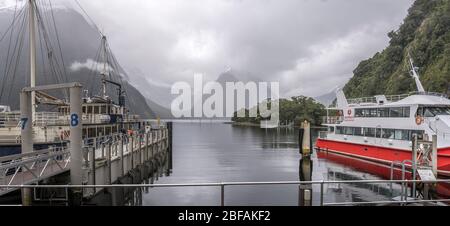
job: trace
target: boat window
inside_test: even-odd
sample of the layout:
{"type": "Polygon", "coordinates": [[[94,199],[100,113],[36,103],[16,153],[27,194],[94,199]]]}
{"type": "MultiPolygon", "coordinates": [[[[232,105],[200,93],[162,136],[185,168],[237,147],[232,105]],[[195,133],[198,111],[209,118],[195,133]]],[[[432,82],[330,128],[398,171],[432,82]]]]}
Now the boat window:
{"type": "Polygon", "coordinates": [[[345,127],[344,132],[345,135],[353,135],[353,128],[351,127],[345,127]]]}
{"type": "Polygon", "coordinates": [[[328,132],[334,132],[334,127],[330,126],[329,128],[328,126],[328,132]]]}
{"type": "Polygon", "coordinates": [[[403,113],[403,112],[402,108],[390,108],[389,116],[392,117],[402,117],[403,113]]]}
{"type": "Polygon", "coordinates": [[[395,107],[393,108],[367,108],[355,109],[355,117],[406,117],[410,117],[410,107],[395,107]]]}
{"type": "Polygon", "coordinates": [[[104,105],[101,106],[101,110],[100,114],[106,114],[107,113],[106,110],[106,106],[104,105]]]}
{"type": "Polygon", "coordinates": [[[414,134],[416,134],[420,140],[421,139],[423,138],[424,131],[418,130],[412,130],[410,133],[410,140],[412,140],[414,134]]]}
{"type": "Polygon", "coordinates": [[[364,109],[355,109],[355,117],[363,117],[363,115],[362,110],[364,109]]]}
{"type": "Polygon", "coordinates": [[[364,136],[371,137],[375,137],[376,133],[376,129],[374,128],[364,128],[364,136]]]}
{"type": "Polygon", "coordinates": [[[410,140],[410,135],[408,130],[395,130],[395,134],[394,139],[399,140],[410,140]]]}
{"type": "Polygon", "coordinates": [[[344,134],[344,131],[342,126],[337,126],[336,129],[336,134],[344,134]]]}
{"type": "Polygon", "coordinates": [[[382,138],[389,139],[394,139],[395,137],[394,130],[392,129],[382,129],[382,138]]]}
{"type": "Polygon", "coordinates": [[[410,107],[404,107],[403,110],[403,117],[410,117],[410,107]]]}
{"type": "Polygon", "coordinates": [[[380,108],[378,112],[378,117],[389,117],[389,108],[380,108]]]}
{"type": "Polygon", "coordinates": [[[353,129],[354,131],[354,135],[357,136],[363,136],[363,128],[358,127],[354,127],[353,129]]]}
{"type": "Polygon", "coordinates": [[[95,128],[89,128],[88,131],[88,137],[95,137],[95,128]]]}
{"type": "Polygon", "coordinates": [[[380,128],[376,128],[376,137],[381,138],[382,129],[380,128]]]}
{"type": "MultiPolygon", "coordinates": [[[[412,140],[412,135],[416,133],[419,137],[423,137],[424,131],[418,130],[393,129],[392,129],[359,127],[354,127],[336,126],[335,130],[335,134],[346,135],[360,136],[373,137],[379,138],[381,137],[386,139],[405,140],[412,140]]],[[[329,127],[329,130],[332,130],[332,127],[329,127]]]]}
{"type": "Polygon", "coordinates": [[[437,115],[450,115],[450,108],[448,107],[425,107],[423,111],[423,116],[426,117],[433,117],[437,115]]]}

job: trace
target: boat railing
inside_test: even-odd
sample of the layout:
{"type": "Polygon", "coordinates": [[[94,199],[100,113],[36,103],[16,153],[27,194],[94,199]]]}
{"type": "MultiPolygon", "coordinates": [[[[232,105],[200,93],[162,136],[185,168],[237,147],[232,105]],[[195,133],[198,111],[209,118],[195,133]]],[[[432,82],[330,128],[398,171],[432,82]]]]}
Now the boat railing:
{"type": "MultiPolygon", "coordinates": [[[[448,99],[448,95],[446,94],[434,92],[422,92],[414,91],[416,92],[411,92],[406,94],[392,95],[385,96],[386,100],[390,102],[396,102],[413,95],[424,95],[441,97],[447,99],[448,99]]],[[[347,99],[348,104],[356,104],[373,103],[377,103],[377,100],[375,96],[373,97],[366,97],[347,99]]]]}
{"type": "Polygon", "coordinates": [[[376,98],[374,97],[360,97],[362,98],[357,98],[349,99],[347,100],[348,104],[354,104],[371,103],[376,103],[376,98]]]}
{"type": "Polygon", "coordinates": [[[343,122],[344,121],[344,117],[342,116],[323,116],[322,121],[325,124],[339,124],[343,122]]]}

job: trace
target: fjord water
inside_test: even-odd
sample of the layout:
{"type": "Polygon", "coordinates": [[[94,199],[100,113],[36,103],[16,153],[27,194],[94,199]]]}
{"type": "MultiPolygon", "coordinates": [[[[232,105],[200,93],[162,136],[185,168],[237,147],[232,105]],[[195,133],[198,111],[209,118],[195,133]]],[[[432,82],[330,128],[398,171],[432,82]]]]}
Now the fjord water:
{"type": "MultiPolygon", "coordinates": [[[[293,181],[299,181],[299,168],[301,156],[298,149],[298,133],[297,129],[288,130],[284,128],[267,130],[256,127],[244,127],[221,123],[178,123],[173,124],[173,138],[172,171],[168,177],[163,175],[153,182],[157,184],[219,182],[293,181]]],[[[225,205],[299,205],[299,185],[259,185],[257,186],[225,186],[225,205]]],[[[177,188],[152,188],[142,194],[141,205],[220,205],[220,187],[181,187],[177,188]]],[[[342,185],[325,185],[325,202],[359,201],[370,200],[388,200],[391,195],[387,185],[342,185]]],[[[376,176],[368,173],[360,172],[351,167],[335,163],[323,158],[318,158],[315,150],[312,157],[313,165],[312,180],[374,179],[381,179],[376,176]]],[[[319,204],[320,189],[319,185],[313,185],[313,204],[319,204]]]]}

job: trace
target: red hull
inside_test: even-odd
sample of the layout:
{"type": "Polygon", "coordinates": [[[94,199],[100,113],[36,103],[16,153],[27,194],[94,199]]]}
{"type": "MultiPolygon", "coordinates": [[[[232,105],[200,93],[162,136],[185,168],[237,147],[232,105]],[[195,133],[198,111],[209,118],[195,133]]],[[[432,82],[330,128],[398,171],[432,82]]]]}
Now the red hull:
{"type": "MultiPolygon", "coordinates": [[[[346,155],[354,157],[359,158],[390,165],[394,161],[411,160],[411,152],[404,150],[392,148],[381,147],[370,145],[357,144],[339,141],[327,140],[322,139],[318,138],[317,140],[316,147],[323,150],[327,150],[346,155]]],[[[443,149],[438,149],[438,172],[439,176],[450,176],[450,148],[443,149]]]]}

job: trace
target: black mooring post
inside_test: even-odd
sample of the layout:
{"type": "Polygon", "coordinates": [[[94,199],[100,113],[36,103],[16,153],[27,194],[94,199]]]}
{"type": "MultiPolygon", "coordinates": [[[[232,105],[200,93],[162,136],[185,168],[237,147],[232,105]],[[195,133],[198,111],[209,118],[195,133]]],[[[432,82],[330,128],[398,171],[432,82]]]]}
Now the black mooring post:
{"type": "Polygon", "coordinates": [[[167,122],[168,134],[168,153],[169,157],[168,170],[172,170],[172,141],[173,135],[172,137],[173,131],[173,122],[167,122]]]}
{"type": "Polygon", "coordinates": [[[305,129],[301,128],[299,130],[298,140],[299,146],[299,153],[302,154],[303,154],[303,149],[302,151],[303,144],[303,140],[304,130],[305,129]]]}

